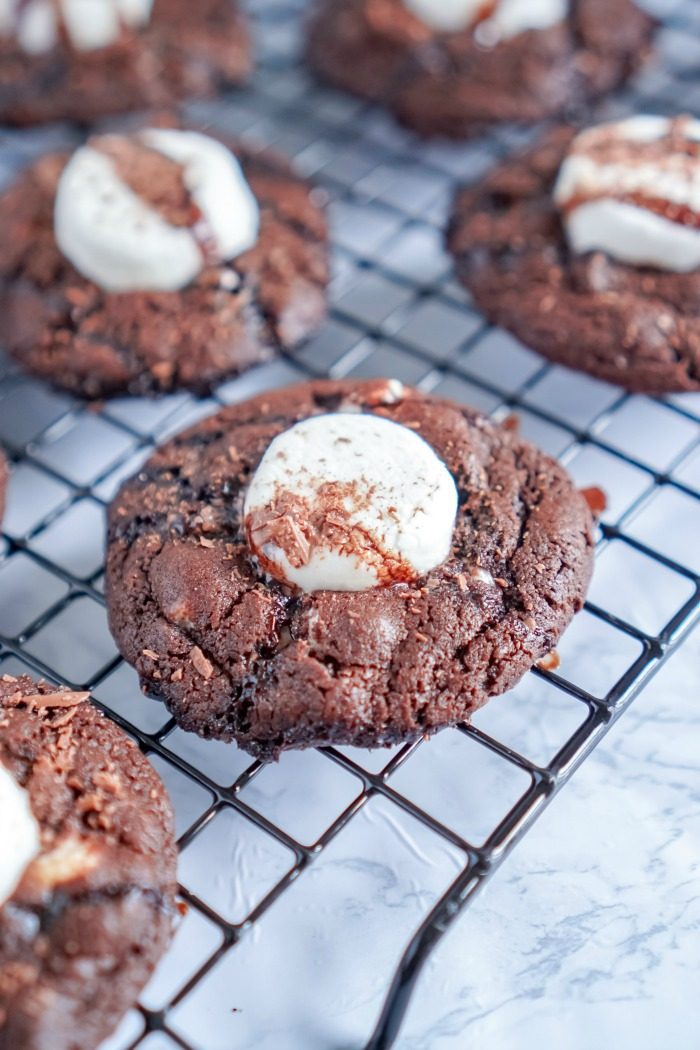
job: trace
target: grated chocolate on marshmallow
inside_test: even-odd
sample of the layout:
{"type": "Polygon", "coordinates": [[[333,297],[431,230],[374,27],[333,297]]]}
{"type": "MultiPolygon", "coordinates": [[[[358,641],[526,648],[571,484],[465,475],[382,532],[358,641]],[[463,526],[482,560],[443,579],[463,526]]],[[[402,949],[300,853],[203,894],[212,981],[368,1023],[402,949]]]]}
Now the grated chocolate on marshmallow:
{"type": "Polygon", "coordinates": [[[253,246],[257,241],[260,217],[258,204],[234,155],[221,143],[197,132],[166,129],[148,129],[131,136],[110,135],[94,137],[74,154],[61,175],[56,196],[54,222],[56,240],[60,250],[82,275],[108,292],[177,291],[194,281],[206,266],[227,263],[253,246]]]}
{"type": "Polygon", "coordinates": [[[575,138],[559,173],[553,197],[561,213],[570,247],[577,254],[600,251],[621,262],[635,266],[646,266],[674,272],[690,272],[700,267],[700,122],[688,117],[670,118],[641,115],[619,122],[606,124],[584,131],[575,138]]]}
{"type": "Polygon", "coordinates": [[[458,501],[455,483],[446,466],[425,441],[412,430],[378,415],[363,413],[337,413],[308,418],[273,439],[253,477],[244,505],[245,526],[249,544],[264,570],[277,579],[308,592],[323,590],[358,591],[400,582],[413,582],[440,564],[449,556],[458,501]]]}

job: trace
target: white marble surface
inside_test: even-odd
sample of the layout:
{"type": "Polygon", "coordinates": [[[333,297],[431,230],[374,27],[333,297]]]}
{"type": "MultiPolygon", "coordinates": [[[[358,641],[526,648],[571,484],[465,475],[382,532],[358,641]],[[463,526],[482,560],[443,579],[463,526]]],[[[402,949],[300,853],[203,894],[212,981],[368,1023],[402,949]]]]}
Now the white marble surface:
{"type": "Polygon", "coordinates": [[[662,1050],[695,1050],[700,1044],[700,998],[697,993],[700,952],[700,629],[672,658],[580,770],[452,932],[428,965],[399,1043],[400,1050],[456,1050],[469,1047],[526,1050],[542,1045],[567,1050],[662,1050]]]}

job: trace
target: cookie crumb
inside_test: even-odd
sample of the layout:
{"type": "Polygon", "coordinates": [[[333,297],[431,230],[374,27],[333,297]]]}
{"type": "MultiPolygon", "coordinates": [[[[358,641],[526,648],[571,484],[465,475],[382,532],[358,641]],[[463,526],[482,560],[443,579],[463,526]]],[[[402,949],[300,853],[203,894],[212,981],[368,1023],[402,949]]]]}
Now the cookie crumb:
{"type": "Polygon", "coordinates": [[[538,668],[543,671],[556,671],[561,665],[561,660],[557,650],[552,650],[536,664],[538,668]]]}
{"type": "Polygon", "coordinates": [[[206,657],[199,647],[195,646],[191,651],[190,656],[191,661],[196,670],[205,680],[209,680],[214,675],[214,666],[206,657]]]}
{"type": "Polygon", "coordinates": [[[608,500],[605,492],[599,487],[595,486],[591,486],[580,490],[581,494],[588,505],[591,512],[596,519],[604,513],[608,506],[608,500]]]}

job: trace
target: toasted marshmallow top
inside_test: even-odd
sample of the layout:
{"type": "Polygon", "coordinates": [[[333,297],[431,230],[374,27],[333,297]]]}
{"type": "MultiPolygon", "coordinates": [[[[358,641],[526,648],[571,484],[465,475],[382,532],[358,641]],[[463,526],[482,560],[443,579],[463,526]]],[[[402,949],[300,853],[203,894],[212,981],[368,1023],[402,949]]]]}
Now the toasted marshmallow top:
{"type": "Polygon", "coordinates": [[[73,155],[63,172],[57,188],[54,219],[56,241],[63,255],[86,277],[108,292],[176,291],[190,284],[207,265],[217,265],[234,258],[256,244],[260,218],[258,204],[235,157],[223,144],[197,132],[151,128],[129,137],[111,136],[93,138],[73,155]],[[135,150],[148,162],[148,150],[167,158],[182,168],[174,172],[180,184],[180,195],[188,200],[187,216],[174,221],[128,184],[129,155],[135,150]],[[118,159],[121,151],[127,170],[120,170],[118,159]]]}
{"type": "Polygon", "coordinates": [[[277,579],[308,592],[323,590],[358,591],[399,582],[413,582],[443,562],[449,555],[458,503],[456,485],[445,465],[428,444],[411,429],[374,414],[340,413],[311,417],[286,430],[271,442],[252,479],[243,508],[247,538],[262,567],[277,579]]]}
{"type": "Polygon", "coordinates": [[[700,121],[684,117],[673,119],[641,115],[626,120],[589,129],[576,137],[560,170],[554,193],[555,202],[561,211],[569,245],[576,254],[600,251],[623,263],[677,272],[690,272],[700,267],[700,121]]]}
{"type": "Polygon", "coordinates": [[[568,13],[569,0],[403,0],[404,6],[429,27],[439,32],[459,32],[470,28],[479,29],[479,36],[484,44],[494,44],[500,40],[510,38],[530,29],[545,29],[562,22],[568,13]]]}
{"type": "Polygon", "coordinates": [[[153,0],[25,0],[0,0],[0,36],[15,36],[21,48],[29,54],[44,54],[57,44],[61,26],[75,50],[89,51],[108,46],[118,40],[124,27],[138,28],[147,24],[150,18],[153,0]]]}
{"type": "Polygon", "coordinates": [[[13,894],[27,867],[40,851],[40,834],[38,824],[32,812],[28,794],[17,782],[10,772],[0,762],[0,906],[13,894]]]}

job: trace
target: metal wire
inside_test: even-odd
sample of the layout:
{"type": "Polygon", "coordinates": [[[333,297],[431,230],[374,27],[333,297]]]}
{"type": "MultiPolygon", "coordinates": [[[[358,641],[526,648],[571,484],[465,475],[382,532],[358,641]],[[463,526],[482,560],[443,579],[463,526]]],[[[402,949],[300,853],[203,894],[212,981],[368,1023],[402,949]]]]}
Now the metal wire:
{"type": "MultiPolygon", "coordinates": [[[[693,468],[700,448],[700,397],[642,400],[578,379],[581,400],[562,407],[554,392],[563,371],[541,362],[486,325],[451,278],[449,263],[440,246],[441,229],[455,181],[474,179],[528,136],[510,129],[466,146],[421,145],[393,126],[388,116],[316,86],[296,63],[302,5],[281,1],[251,5],[262,48],[261,69],[252,88],[213,104],[193,106],[192,115],[202,124],[234,131],[251,144],[284,150],[329,193],[334,224],[335,269],[332,318],[323,333],[289,357],[225,385],[203,406],[184,394],[155,404],[122,401],[90,407],[46,390],[0,358],[0,437],[14,464],[12,498],[0,554],[0,673],[21,665],[49,679],[92,690],[103,709],[138,740],[145,752],[205,790],[210,801],[181,832],[180,849],[190,846],[221,812],[236,812],[290,852],[292,864],[241,921],[232,921],[183,885],[182,898],[220,930],[220,943],[162,1010],[141,1009],[144,1029],[123,1045],[135,1046],[152,1032],[163,1031],[183,1049],[190,1046],[169,1024],[170,1015],[373,798],[385,798],[462,852],[464,865],[413,935],[393,976],[387,973],[387,998],[366,1050],[384,1050],[394,1043],[425,960],[548,804],[700,618],[700,580],[697,563],[675,556],[661,527],[644,525],[659,500],[677,501],[700,522],[700,478],[693,468]],[[618,640],[623,667],[601,697],[588,684],[551,672],[533,671],[582,712],[580,723],[548,763],[539,765],[476,726],[462,726],[464,736],[528,778],[528,787],[478,846],[392,785],[392,778],[424,744],[410,744],[391,755],[381,772],[371,772],[346,752],[322,748],[323,758],[360,780],[361,791],[335,815],[312,845],[305,844],[246,801],[245,790],[265,767],[251,761],[228,787],[171,748],[175,721],[153,727],[104,697],[122,666],[104,627],[101,552],[94,545],[102,510],[119,484],[158,441],[196,416],[270,386],[321,374],[343,375],[386,374],[477,403],[500,419],[517,410],[528,430],[574,466],[587,454],[630,481],[621,513],[600,527],[599,552],[613,545],[648,560],[683,584],[681,596],[661,627],[648,632],[610,608],[589,601],[586,611],[618,640]],[[640,413],[674,438],[661,457],[638,445],[640,413]],[[77,529],[88,538],[78,553],[67,538],[77,529]]],[[[605,110],[673,112],[681,84],[686,106],[700,105],[700,66],[689,59],[685,41],[698,31],[697,9],[691,0],[674,5],[659,42],[663,57],[605,110]]],[[[46,133],[0,133],[1,157],[7,179],[32,155],[72,137],[68,128],[46,133]]]]}

